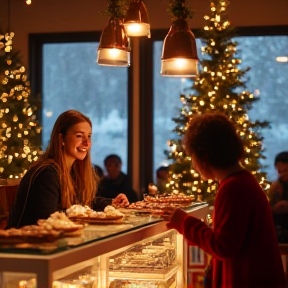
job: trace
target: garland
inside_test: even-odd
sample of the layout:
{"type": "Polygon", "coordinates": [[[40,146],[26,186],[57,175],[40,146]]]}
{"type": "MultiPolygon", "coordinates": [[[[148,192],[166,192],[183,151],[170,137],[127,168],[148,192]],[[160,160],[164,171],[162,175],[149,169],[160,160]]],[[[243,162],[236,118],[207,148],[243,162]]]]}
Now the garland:
{"type": "Polygon", "coordinates": [[[185,0],[170,0],[168,6],[167,10],[169,15],[172,20],[182,19],[186,20],[188,19],[192,19],[193,17],[194,12],[193,11],[189,4],[187,2],[189,1],[185,0]]]}
{"type": "Polygon", "coordinates": [[[100,12],[100,15],[109,16],[109,17],[118,18],[125,18],[126,13],[128,8],[127,1],[128,0],[109,0],[109,3],[107,8],[104,12],[100,12]]]}

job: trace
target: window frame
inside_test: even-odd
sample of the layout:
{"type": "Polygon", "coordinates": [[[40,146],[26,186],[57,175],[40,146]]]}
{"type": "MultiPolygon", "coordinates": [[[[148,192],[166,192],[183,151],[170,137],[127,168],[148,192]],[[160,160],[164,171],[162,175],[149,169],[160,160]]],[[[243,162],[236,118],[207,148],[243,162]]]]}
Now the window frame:
{"type": "MultiPolygon", "coordinates": [[[[147,188],[148,183],[153,183],[153,157],[154,153],[153,140],[153,98],[153,56],[151,56],[153,52],[153,42],[163,40],[170,29],[159,29],[157,30],[151,30],[151,39],[142,41],[140,48],[140,73],[141,77],[140,90],[140,99],[142,108],[140,112],[140,155],[141,171],[140,184],[142,188],[147,188]]],[[[257,26],[235,27],[236,30],[235,37],[248,36],[275,36],[277,35],[288,36],[288,25],[281,25],[277,26],[257,26]]],[[[197,39],[202,29],[191,29],[191,30],[197,39]]],[[[287,48],[287,55],[288,53],[288,46],[287,48]]]]}
{"type": "MultiPolygon", "coordinates": [[[[100,42],[101,31],[92,31],[90,32],[76,32],[54,33],[37,33],[29,34],[29,68],[30,66],[29,76],[31,80],[31,95],[36,98],[39,104],[37,116],[42,126],[42,102],[43,76],[43,44],[54,43],[100,42]]],[[[133,108],[133,83],[132,79],[133,71],[133,64],[128,69],[128,81],[127,79],[128,90],[127,100],[128,122],[127,133],[128,137],[127,141],[128,145],[127,150],[127,173],[132,180],[135,175],[133,175],[132,163],[133,139],[132,130],[133,108]]],[[[133,49],[130,54],[131,60],[133,56],[133,49]]],[[[95,45],[95,52],[97,48],[95,45]]]]}

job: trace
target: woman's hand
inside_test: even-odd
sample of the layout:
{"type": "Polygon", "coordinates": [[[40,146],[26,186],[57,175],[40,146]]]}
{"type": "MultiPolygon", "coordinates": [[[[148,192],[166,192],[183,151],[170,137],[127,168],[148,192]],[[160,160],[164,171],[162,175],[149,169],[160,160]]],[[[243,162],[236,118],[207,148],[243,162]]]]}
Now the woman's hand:
{"type": "Polygon", "coordinates": [[[117,195],[117,197],[112,200],[112,205],[116,207],[127,207],[129,204],[129,202],[125,194],[121,193],[117,195]]]}

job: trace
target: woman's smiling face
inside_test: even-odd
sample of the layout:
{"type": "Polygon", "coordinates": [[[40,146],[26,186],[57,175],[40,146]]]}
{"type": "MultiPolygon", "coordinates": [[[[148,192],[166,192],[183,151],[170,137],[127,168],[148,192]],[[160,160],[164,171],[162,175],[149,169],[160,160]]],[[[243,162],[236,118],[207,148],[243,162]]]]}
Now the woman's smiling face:
{"type": "Polygon", "coordinates": [[[64,147],[64,156],[68,165],[72,165],[75,160],[83,160],[86,156],[88,152],[91,147],[92,128],[88,122],[81,122],[79,123],[74,125],[68,129],[66,134],[64,138],[62,138],[62,140],[64,147]]]}

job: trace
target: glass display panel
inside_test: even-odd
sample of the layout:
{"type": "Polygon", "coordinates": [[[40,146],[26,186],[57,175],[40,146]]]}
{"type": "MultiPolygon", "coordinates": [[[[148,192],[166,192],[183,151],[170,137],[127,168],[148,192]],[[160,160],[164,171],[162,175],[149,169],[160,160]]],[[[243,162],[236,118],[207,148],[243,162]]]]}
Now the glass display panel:
{"type": "Polygon", "coordinates": [[[2,272],[4,273],[0,273],[0,287],[3,288],[36,288],[37,286],[37,278],[36,274],[32,273],[25,273],[19,272],[21,273],[11,272],[2,272]]]}
{"type": "Polygon", "coordinates": [[[97,241],[105,239],[121,234],[162,221],[160,217],[156,216],[144,215],[139,215],[136,213],[131,213],[130,215],[125,217],[122,224],[106,225],[101,224],[95,225],[90,224],[84,228],[83,235],[76,237],[66,237],[57,239],[51,242],[42,242],[37,241],[26,243],[14,243],[12,240],[11,243],[0,243],[0,253],[10,253],[33,254],[51,254],[63,251],[97,241]]]}
{"type": "Polygon", "coordinates": [[[118,254],[109,257],[109,276],[113,277],[118,276],[118,277],[124,274],[126,278],[137,276],[138,280],[140,278],[151,279],[155,278],[155,274],[165,275],[178,264],[176,260],[177,246],[176,235],[176,231],[172,230],[164,234],[160,237],[158,236],[147,239],[118,254]]]}

